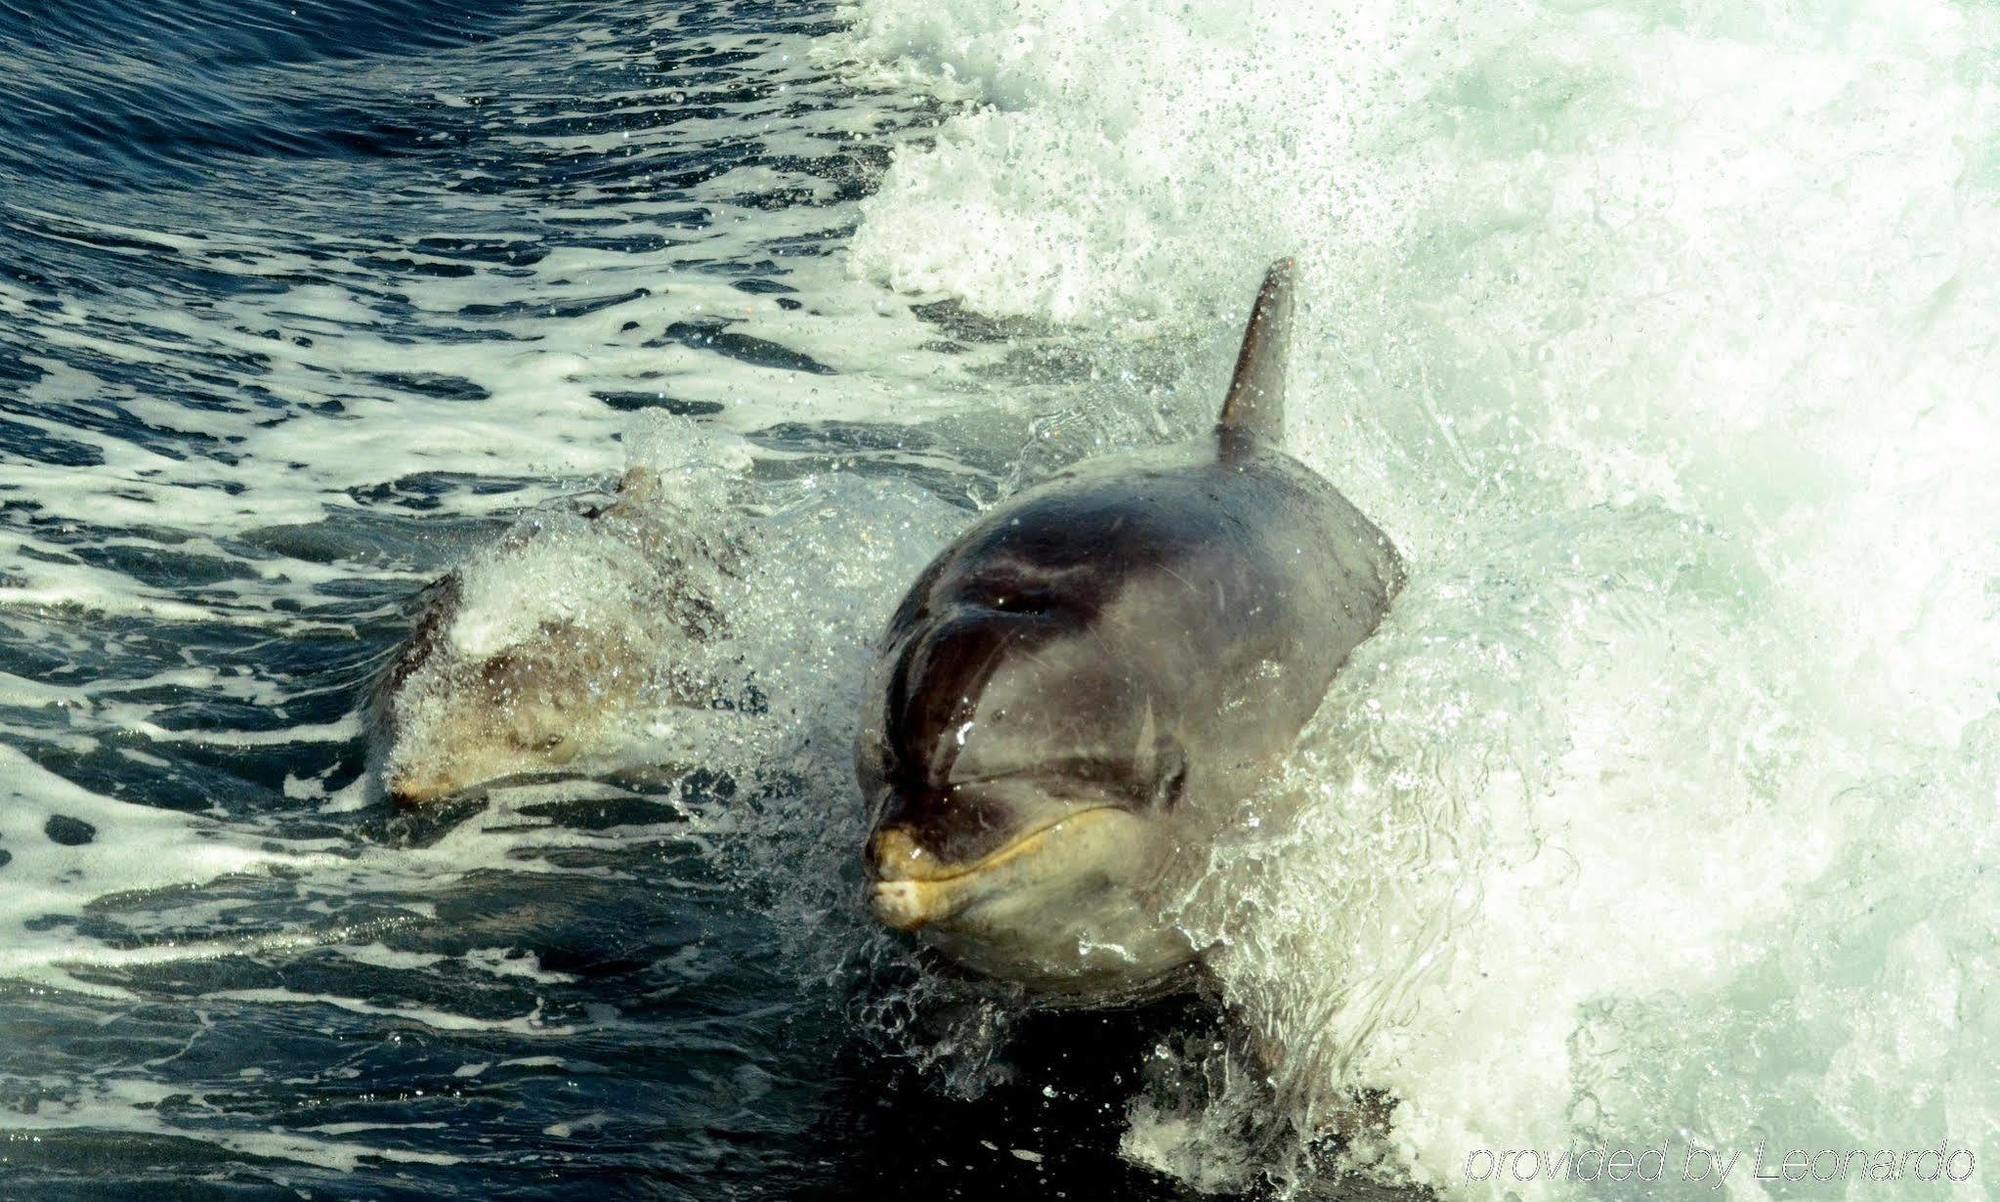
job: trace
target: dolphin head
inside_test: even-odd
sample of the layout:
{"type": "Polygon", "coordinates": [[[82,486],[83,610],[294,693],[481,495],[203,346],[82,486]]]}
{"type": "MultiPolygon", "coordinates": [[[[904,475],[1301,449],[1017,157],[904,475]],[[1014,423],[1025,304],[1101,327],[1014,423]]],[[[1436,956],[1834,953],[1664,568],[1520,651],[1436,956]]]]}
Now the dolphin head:
{"type": "Polygon", "coordinates": [[[597,727],[643,684],[643,648],[634,646],[629,631],[558,621],[539,622],[530,636],[495,647],[468,649],[453,633],[462,616],[459,577],[447,576],[434,592],[414,635],[385,675],[376,703],[377,720],[387,736],[381,768],[384,791],[399,804],[419,804],[448,798],[498,780],[552,774],[567,769],[603,733],[597,727]]]}
{"type": "Polygon", "coordinates": [[[409,804],[442,799],[503,778],[570,773],[604,767],[634,722],[651,708],[705,705],[722,685],[704,649],[727,628],[715,597],[736,565],[734,542],[642,507],[647,494],[628,476],[615,506],[586,514],[537,513],[442,579],[429,592],[413,631],[379,682],[374,703],[383,786],[392,799],[409,804]]]}
{"type": "Polygon", "coordinates": [[[1063,580],[1002,570],[940,599],[906,603],[877,672],[858,756],[858,776],[870,807],[871,829],[864,854],[870,908],[883,924],[908,932],[973,971],[1056,995],[1126,996],[1145,991],[1193,958],[1187,939],[1161,921],[1150,895],[1173,855],[1189,767],[1176,735],[1178,705],[1169,664],[1149,653],[1143,629],[1102,597],[1086,571],[1063,580]]]}

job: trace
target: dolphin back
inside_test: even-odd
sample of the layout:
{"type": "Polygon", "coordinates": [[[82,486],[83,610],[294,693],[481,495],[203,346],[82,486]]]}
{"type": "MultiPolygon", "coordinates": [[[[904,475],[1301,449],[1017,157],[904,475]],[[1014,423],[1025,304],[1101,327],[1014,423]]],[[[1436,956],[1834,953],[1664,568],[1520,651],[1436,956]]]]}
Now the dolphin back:
{"type": "Polygon", "coordinates": [[[1234,374],[1216,428],[1225,446],[1259,441],[1276,446],[1283,442],[1285,382],[1294,306],[1293,295],[1294,260],[1287,258],[1271,264],[1260,290],[1240,349],[1234,374]]]}

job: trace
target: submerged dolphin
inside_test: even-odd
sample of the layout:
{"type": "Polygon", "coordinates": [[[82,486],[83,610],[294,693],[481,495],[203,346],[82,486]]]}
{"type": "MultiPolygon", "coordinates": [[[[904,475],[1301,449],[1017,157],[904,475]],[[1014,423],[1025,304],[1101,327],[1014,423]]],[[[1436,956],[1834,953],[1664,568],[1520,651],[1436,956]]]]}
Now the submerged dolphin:
{"type": "Polygon", "coordinates": [[[721,585],[741,571],[742,551],[726,530],[712,531],[663,500],[659,474],[636,467],[625,475],[611,504],[579,513],[537,513],[432,586],[414,628],[377,683],[372,705],[374,754],[384,793],[406,806],[449,798],[499,780],[601,769],[594,757],[615,747],[622,722],[667,708],[701,711],[747,704],[729,696],[736,687],[703,650],[727,634],[728,621],[717,601],[721,585]]]}
{"type": "Polygon", "coordinates": [[[1165,989],[1202,951],[1162,918],[1160,888],[1174,866],[1198,863],[1229,816],[1289,751],[1352,649],[1374,630],[1404,579],[1400,558],[1386,536],[1327,482],[1281,449],[1285,366],[1292,314],[1292,263],[1272,266],[1258,297],[1214,436],[1187,445],[1088,461],[988,512],[921,573],[890,622],[863,717],[856,768],[872,822],[865,853],[870,905],[880,921],[918,936],[963,967],[1048,994],[1099,1001],[1165,989]]]}

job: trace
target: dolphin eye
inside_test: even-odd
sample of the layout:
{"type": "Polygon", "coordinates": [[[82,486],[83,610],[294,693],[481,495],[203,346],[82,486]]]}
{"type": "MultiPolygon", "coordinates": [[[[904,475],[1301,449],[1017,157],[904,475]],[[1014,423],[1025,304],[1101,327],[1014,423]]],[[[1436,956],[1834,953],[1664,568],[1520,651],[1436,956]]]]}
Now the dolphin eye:
{"type": "Polygon", "coordinates": [[[1045,582],[1023,575],[1008,573],[983,580],[979,586],[985,604],[995,610],[1012,613],[1036,615],[1049,613],[1062,607],[1064,602],[1060,593],[1045,582]]]}

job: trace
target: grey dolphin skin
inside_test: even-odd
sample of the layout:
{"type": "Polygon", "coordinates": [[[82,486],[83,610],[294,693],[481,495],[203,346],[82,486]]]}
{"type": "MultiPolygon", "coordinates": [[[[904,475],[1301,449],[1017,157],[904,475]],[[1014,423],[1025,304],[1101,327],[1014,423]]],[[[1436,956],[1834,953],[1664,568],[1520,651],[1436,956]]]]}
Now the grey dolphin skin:
{"type": "Polygon", "coordinates": [[[1159,916],[1171,868],[1200,863],[1220,828],[1290,750],[1350,652],[1376,628],[1404,575],[1389,539],[1324,479],[1283,452],[1284,384],[1293,302],[1291,261],[1271,267],[1255,305],[1215,434],[1187,445],[1091,460],[991,510],[942,552],[919,577],[890,621],[863,714],[856,769],[872,823],[865,853],[870,908],[885,925],[910,932],[962,967],[1055,998],[1093,1004],[1168,990],[1202,951],[1159,916]]]}

